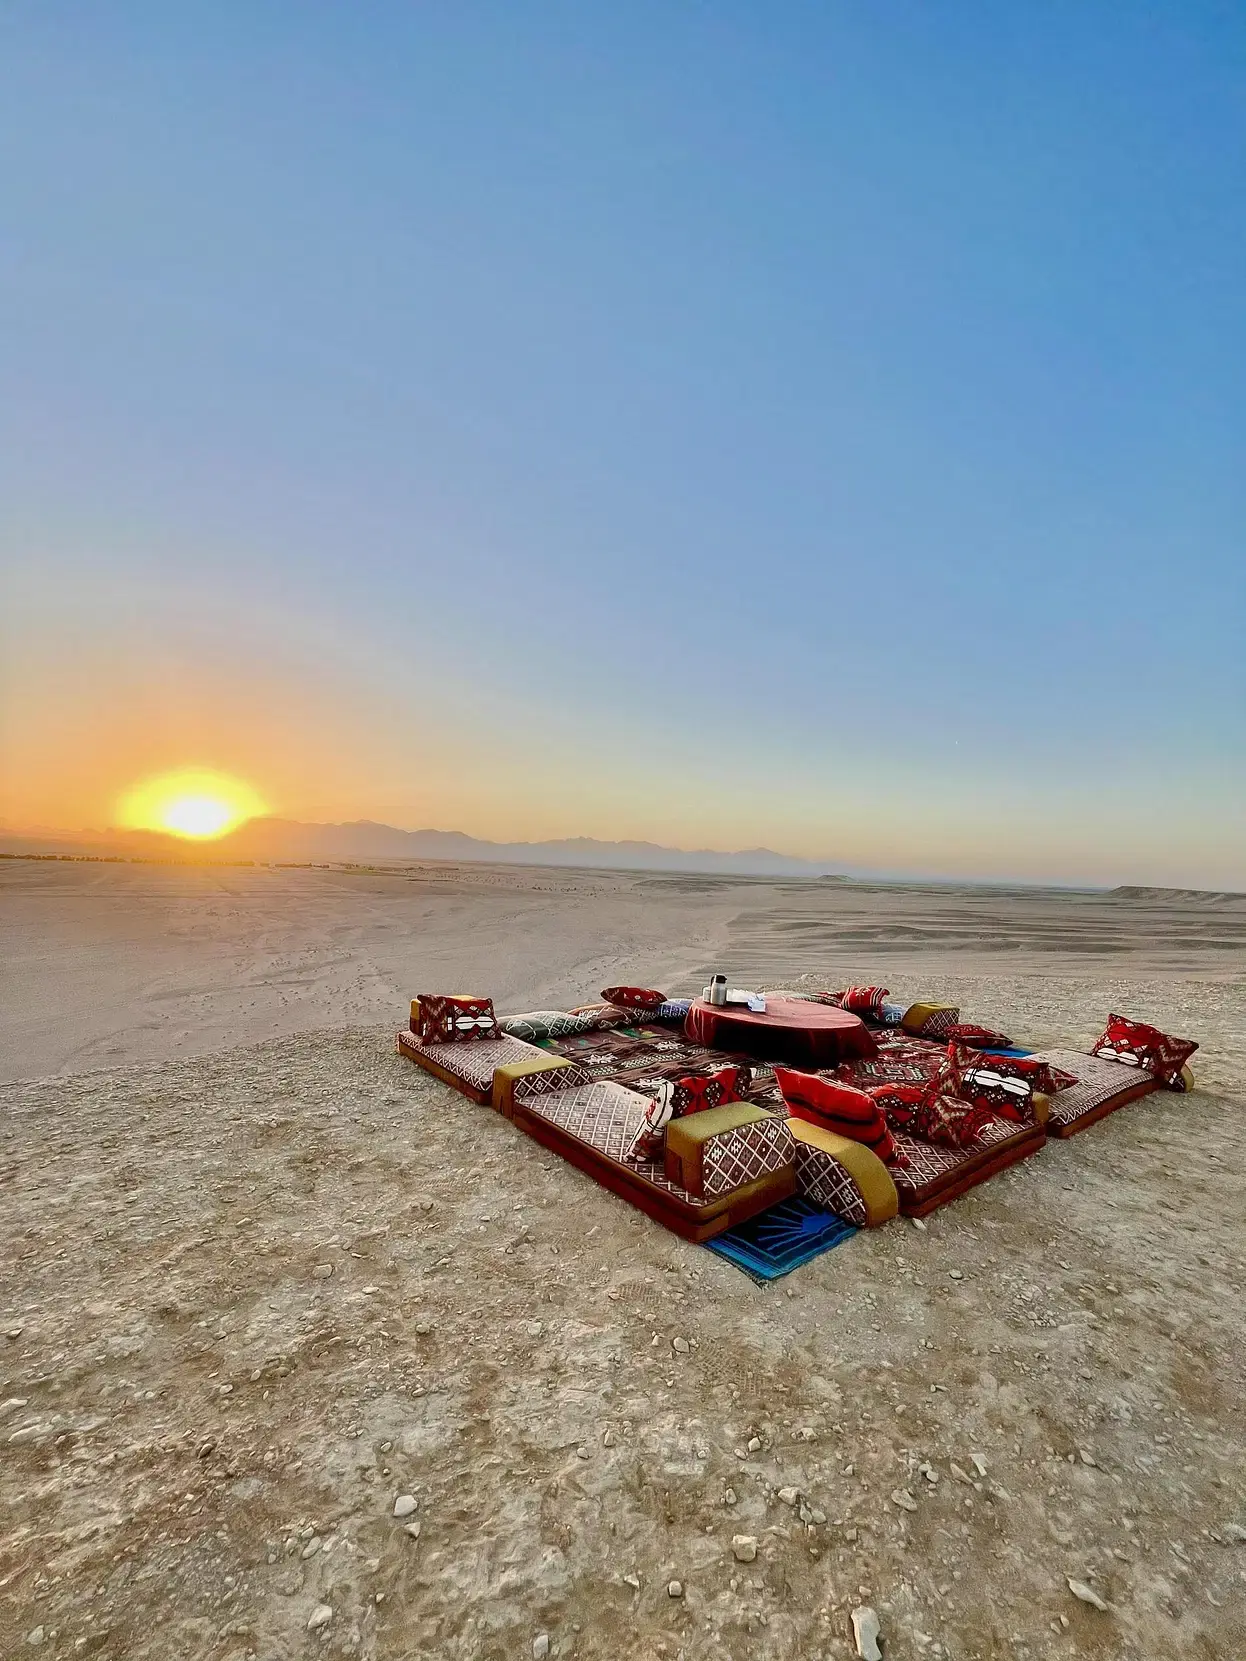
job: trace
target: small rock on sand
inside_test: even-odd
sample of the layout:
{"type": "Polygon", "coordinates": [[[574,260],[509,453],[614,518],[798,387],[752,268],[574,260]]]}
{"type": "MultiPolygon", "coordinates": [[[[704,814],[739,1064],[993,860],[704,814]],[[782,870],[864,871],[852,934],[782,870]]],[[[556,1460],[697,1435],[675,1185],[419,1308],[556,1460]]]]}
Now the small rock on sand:
{"type": "Polygon", "coordinates": [[[860,1606],[852,1611],[852,1624],[857,1653],[862,1661],[882,1661],[882,1654],[879,1643],[881,1631],[878,1615],[872,1607],[860,1606]]]}
{"type": "Polygon", "coordinates": [[[418,1520],[404,1525],[404,1533],[415,1541],[419,1539],[421,1531],[421,1524],[418,1520]]]}
{"type": "Polygon", "coordinates": [[[1101,1611],[1107,1611],[1109,1606],[1089,1585],[1082,1581],[1070,1577],[1066,1577],[1069,1590],[1080,1601],[1092,1606],[1101,1611]]]}
{"type": "Polygon", "coordinates": [[[890,1496],[893,1503],[908,1512],[916,1512],[918,1508],[917,1503],[912,1494],[906,1489],[897,1489],[892,1492],[890,1496]]]}
{"type": "Polygon", "coordinates": [[[533,1661],[542,1661],[549,1655],[550,1647],[550,1640],[548,1634],[542,1633],[536,1636],[532,1643],[532,1651],[533,1661]]]}
{"type": "Polygon", "coordinates": [[[673,1599],[678,1599],[683,1597],[683,1584],[677,1579],[672,1579],[668,1584],[667,1588],[668,1596],[673,1599]]]}
{"type": "Polygon", "coordinates": [[[393,1507],[393,1516],[397,1518],[403,1518],[411,1516],[418,1508],[418,1501],[413,1495],[403,1494],[396,1497],[393,1507]]]}
{"type": "Polygon", "coordinates": [[[678,1336],[672,1339],[672,1348],[676,1353],[685,1354],[689,1353],[690,1347],[687,1339],[678,1336]]]}
{"type": "Polygon", "coordinates": [[[783,1503],[789,1506],[794,1506],[799,1498],[799,1490],[792,1486],[785,1486],[778,1489],[777,1497],[783,1503]]]}
{"type": "Polygon", "coordinates": [[[758,1545],[756,1537],[740,1534],[733,1536],[732,1549],[734,1557],[740,1562],[752,1562],[757,1558],[758,1545]]]}
{"type": "Polygon", "coordinates": [[[27,1645],[38,1646],[42,1645],[45,1639],[45,1628],[41,1625],[32,1629],[26,1636],[27,1645]]]}
{"type": "Polygon", "coordinates": [[[332,1607],[323,1603],[314,1608],[307,1622],[307,1630],[312,1631],[321,1630],[331,1622],[333,1615],[332,1607]]]}

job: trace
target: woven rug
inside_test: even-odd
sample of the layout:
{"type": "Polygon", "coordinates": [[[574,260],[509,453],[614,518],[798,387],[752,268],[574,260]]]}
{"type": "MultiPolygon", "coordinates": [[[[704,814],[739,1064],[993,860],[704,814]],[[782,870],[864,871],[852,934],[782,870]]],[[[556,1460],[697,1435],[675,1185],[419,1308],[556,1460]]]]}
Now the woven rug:
{"type": "Polygon", "coordinates": [[[794,1196],[704,1243],[707,1248],[743,1270],[759,1283],[778,1279],[859,1232],[853,1225],[801,1196],[794,1196]]]}

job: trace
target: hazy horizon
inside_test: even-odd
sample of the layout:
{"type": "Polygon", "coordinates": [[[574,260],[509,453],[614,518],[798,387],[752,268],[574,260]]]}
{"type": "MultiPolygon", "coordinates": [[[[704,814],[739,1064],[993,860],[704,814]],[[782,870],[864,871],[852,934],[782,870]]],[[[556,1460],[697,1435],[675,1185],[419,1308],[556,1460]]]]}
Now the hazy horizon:
{"type": "Polygon", "coordinates": [[[153,776],[197,767],[229,774],[283,819],[452,828],[488,841],[640,840],[674,848],[774,849],[796,858],[962,879],[1246,888],[1246,467],[1245,13],[1173,0],[1148,8],[758,8],[390,7],[286,15],[235,4],[167,10],[141,2],[110,15],[69,4],[10,7],[0,19],[0,295],[9,324],[0,402],[0,810],[7,822],[67,829],[119,822],[120,803],[153,776]]]}
{"type": "MultiPolygon", "coordinates": [[[[190,841],[156,831],[115,827],[71,829],[45,826],[13,826],[0,819],[0,842],[30,843],[35,858],[44,850],[97,848],[120,853],[122,858],[171,857],[191,863],[297,861],[297,856],[338,864],[364,859],[393,863],[476,862],[553,867],[752,876],[776,881],[817,880],[822,876],[858,882],[1064,889],[1090,892],[1132,887],[1209,892],[1245,893],[1226,884],[1198,891],[1188,884],[1137,882],[1062,874],[946,872],[919,865],[903,868],[853,865],[830,857],[808,857],[765,846],[749,848],[682,848],[652,841],[575,837],[528,841],[478,839],[456,829],[428,826],[398,827],[365,820],[316,825],[271,816],[242,822],[234,832],[216,840],[190,841]],[[361,835],[358,845],[299,845],[297,840],[283,848],[278,839],[257,849],[247,832],[277,827],[306,832],[380,832],[474,843],[481,851],[428,847],[402,851],[361,835]],[[595,850],[618,850],[618,860],[601,857],[578,861],[569,855],[578,843],[595,850]],[[677,864],[655,858],[627,860],[622,853],[630,848],[675,857],[677,864]],[[547,856],[524,860],[523,849],[547,856]],[[566,850],[566,857],[557,857],[548,850],[566,850]],[[704,855],[706,865],[691,863],[704,855]]],[[[62,857],[91,857],[74,852],[62,857]]]]}

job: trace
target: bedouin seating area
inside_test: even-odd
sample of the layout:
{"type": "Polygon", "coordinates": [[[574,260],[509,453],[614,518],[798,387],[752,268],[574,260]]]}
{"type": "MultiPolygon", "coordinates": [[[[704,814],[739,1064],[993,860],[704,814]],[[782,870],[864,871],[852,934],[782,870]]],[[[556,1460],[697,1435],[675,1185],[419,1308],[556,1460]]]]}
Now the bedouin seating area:
{"type": "Polygon", "coordinates": [[[498,1017],[488,997],[424,993],[412,1001],[409,1026],[397,1034],[398,1052],[482,1105],[489,1104],[524,1132],[683,1238],[709,1244],[761,1279],[787,1270],[757,1259],[756,1239],[771,1212],[793,1239],[792,1265],[863,1227],[880,1227],[898,1214],[921,1217],[1042,1149],[1049,1135],[1068,1138],[1145,1094],[1192,1088],[1188,1061],[1198,1045],[1114,1013],[1090,1050],[1029,1050],[993,1028],[962,1021],[959,1008],[926,1000],[899,1003],[879,986],[820,991],[732,992],[710,986],[701,999],[672,999],[656,989],[616,986],[582,1008],[498,1017]]]}

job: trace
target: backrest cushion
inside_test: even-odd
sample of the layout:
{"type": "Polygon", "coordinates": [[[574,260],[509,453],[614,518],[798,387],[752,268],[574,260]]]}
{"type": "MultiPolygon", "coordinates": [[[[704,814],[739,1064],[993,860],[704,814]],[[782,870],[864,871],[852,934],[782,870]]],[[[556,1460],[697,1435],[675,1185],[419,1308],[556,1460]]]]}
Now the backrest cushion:
{"type": "Polygon", "coordinates": [[[419,1011],[419,1037],[426,1042],[461,1042],[502,1038],[504,1032],[495,1014],[492,999],[461,995],[440,995],[420,994],[417,1000],[419,1011]]]}
{"type": "Polygon", "coordinates": [[[960,1086],[955,1093],[961,1100],[991,1108],[997,1116],[1019,1123],[1033,1122],[1032,1098],[1038,1086],[1037,1079],[1044,1070],[1044,1064],[1025,1058],[1004,1057],[995,1055],[978,1055],[970,1060],[960,1062],[960,1086]]]}
{"type": "Polygon", "coordinates": [[[742,1099],[751,1082],[751,1069],[742,1065],[726,1065],[705,1073],[695,1073],[682,1076],[675,1080],[671,1117],[679,1117],[725,1105],[742,1099]]]}
{"type": "Polygon", "coordinates": [[[983,1129],[997,1116],[992,1108],[943,1095],[931,1084],[886,1083],[869,1088],[868,1095],[883,1112],[890,1127],[932,1144],[958,1148],[974,1146],[983,1129]]]}
{"type": "Polygon", "coordinates": [[[1091,1053],[1097,1056],[1122,1062],[1154,1077],[1171,1089],[1185,1090],[1181,1069],[1199,1046],[1197,1042],[1171,1036],[1152,1026],[1112,1013],[1104,1032],[1092,1047],[1091,1053]]]}
{"type": "Polygon", "coordinates": [[[665,994],[656,990],[625,986],[612,986],[602,990],[601,997],[608,1004],[629,1010],[655,1010],[665,1002],[665,994]]]}
{"type": "Polygon", "coordinates": [[[850,1013],[877,1020],[881,1020],[882,1007],[889,994],[889,988],[877,986],[849,986],[839,996],[839,1007],[850,1013]]]}
{"type": "Polygon", "coordinates": [[[744,1066],[729,1065],[704,1074],[691,1074],[660,1082],[646,1106],[643,1120],[625,1157],[632,1161],[656,1158],[663,1151],[666,1127],[672,1119],[739,1101],[751,1081],[751,1070],[744,1066]]]}
{"type": "Polygon", "coordinates": [[[897,1151],[883,1112],[866,1091],[776,1064],[773,1073],[790,1113],[865,1145],[885,1161],[894,1161],[897,1151]]]}

